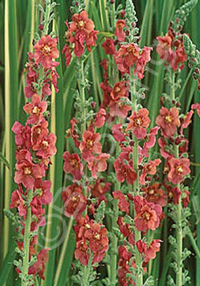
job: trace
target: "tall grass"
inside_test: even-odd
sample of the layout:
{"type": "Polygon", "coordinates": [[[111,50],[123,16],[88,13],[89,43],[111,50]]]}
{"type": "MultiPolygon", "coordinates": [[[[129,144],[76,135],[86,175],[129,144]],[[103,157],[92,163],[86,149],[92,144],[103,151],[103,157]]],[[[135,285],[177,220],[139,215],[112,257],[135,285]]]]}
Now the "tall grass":
{"type": "MultiPolygon", "coordinates": [[[[13,229],[11,224],[4,214],[4,209],[9,209],[11,193],[14,189],[13,176],[15,161],[14,157],[15,151],[14,137],[10,129],[16,120],[23,121],[24,117],[22,110],[24,102],[23,90],[24,86],[24,66],[27,59],[27,52],[32,50],[32,39],[35,31],[37,30],[40,16],[36,4],[44,1],[24,0],[1,0],[0,5],[0,18],[5,20],[0,22],[0,30],[2,37],[0,45],[0,151],[9,163],[10,169],[1,160],[0,165],[0,225],[1,229],[0,240],[0,285],[6,285],[11,286],[18,285],[16,278],[16,273],[12,264],[15,254],[14,250],[13,229]]],[[[57,0],[58,4],[55,9],[56,17],[54,24],[54,31],[59,34],[60,64],[58,71],[60,78],[58,82],[59,92],[56,96],[53,92],[51,103],[51,129],[57,136],[57,148],[58,152],[54,159],[49,175],[52,182],[52,192],[54,196],[64,184],[62,169],[62,156],[65,146],[65,131],[69,126],[70,118],[74,112],[73,105],[73,92],[76,87],[76,68],[74,62],[67,69],[61,52],[64,45],[65,19],[71,20],[70,8],[71,0],[57,0]]],[[[175,10],[186,1],[182,0],[134,0],[141,33],[141,45],[154,45],[156,36],[166,33],[171,18],[175,10]]],[[[45,286],[56,285],[54,286],[73,285],[67,279],[70,269],[75,244],[73,232],[69,232],[69,243],[65,252],[62,244],[50,251],[49,260],[45,273],[46,279],[41,285],[45,286]],[[65,262],[61,265],[58,263],[61,256],[65,262]]],[[[153,126],[159,109],[159,98],[167,87],[163,82],[164,70],[163,65],[157,65],[158,57],[154,49],[152,57],[154,61],[149,66],[149,70],[143,83],[148,87],[145,104],[149,111],[153,126]]],[[[158,279],[155,285],[162,286],[166,285],[166,275],[169,269],[172,251],[167,242],[167,221],[160,232],[164,241],[162,251],[153,262],[151,271],[158,279]]],[[[50,240],[56,241],[58,227],[62,228],[62,223],[58,218],[59,210],[62,206],[61,195],[49,207],[47,211],[49,220],[43,234],[46,238],[46,244],[40,236],[40,244],[51,247],[50,240]]],[[[106,4],[106,0],[95,1],[91,0],[86,3],[89,14],[95,23],[95,28],[101,32],[111,32],[106,4]]],[[[100,103],[102,96],[99,86],[102,80],[102,71],[98,63],[103,59],[104,54],[97,48],[89,59],[91,66],[89,73],[89,79],[92,84],[90,93],[94,96],[94,100],[100,103]]],[[[182,74],[182,102],[186,112],[191,102],[200,102],[200,94],[196,92],[195,83],[190,75],[187,79],[188,67],[182,74]]],[[[195,116],[194,123],[190,131],[190,152],[193,162],[200,164],[200,150],[199,146],[200,136],[200,119],[195,116]]],[[[189,34],[199,49],[200,47],[199,23],[200,7],[199,2],[195,10],[187,21],[185,27],[185,32],[189,34]]],[[[187,261],[188,268],[192,279],[192,285],[200,286],[200,259],[195,255],[194,246],[189,237],[186,242],[189,249],[194,253],[187,261]]],[[[193,170],[193,174],[196,178],[195,183],[195,188],[192,192],[191,201],[196,202],[195,207],[191,204],[192,210],[196,212],[197,218],[200,212],[200,175],[200,168],[198,164],[193,170]]],[[[191,215],[192,234],[200,249],[200,220],[196,226],[196,217],[191,215]]],[[[66,224],[71,224],[70,220],[66,220],[66,224]]],[[[124,4],[124,0],[116,2],[124,4]]],[[[191,191],[194,185],[191,181],[191,191]]],[[[100,34],[99,42],[103,38],[100,34]]],[[[67,147],[73,148],[73,144],[67,147]]]]}

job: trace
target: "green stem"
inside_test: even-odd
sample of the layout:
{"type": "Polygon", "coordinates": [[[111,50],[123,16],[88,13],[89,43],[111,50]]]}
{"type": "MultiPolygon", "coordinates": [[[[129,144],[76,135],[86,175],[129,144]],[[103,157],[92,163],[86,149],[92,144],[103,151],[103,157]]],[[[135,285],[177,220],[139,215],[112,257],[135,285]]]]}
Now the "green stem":
{"type": "MultiPolygon", "coordinates": [[[[140,194],[139,182],[138,155],[138,142],[137,138],[134,138],[133,157],[133,161],[134,169],[137,174],[137,178],[134,183],[134,195],[136,196],[140,194]]],[[[136,244],[135,246],[135,259],[137,272],[136,277],[136,286],[142,286],[143,284],[143,277],[142,258],[140,253],[138,250],[136,244]]],[[[131,70],[130,87],[132,103],[132,107],[133,111],[137,111],[137,106],[136,87],[136,79],[134,75],[134,71],[132,67],[131,70]]],[[[141,232],[136,229],[138,228],[135,228],[135,240],[136,242],[141,239],[141,232]]]]}
{"type": "MultiPolygon", "coordinates": [[[[177,227],[176,231],[177,247],[177,254],[176,259],[177,263],[176,282],[176,286],[182,286],[182,256],[183,242],[182,223],[182,199],[180,195],[179,201],[177,207],[177,227]]],[[[179,146],[177,145],[176,144],[174,148],[175,150],[175,157],[178,158],[179,158],[179,146]]],[[[180,190],[180,184],[179,184],[177,186],[180,190]]]]}
{"type": "MultiPolygon", "coordinates": [[[[111,249],[111,261],[110,276],[111,286],[115,286],[116,285],[117,267],[117,252],[118,240],[115,234],[114,235],[114,231],[112,231],[111,249]]],[[[118,210],[118,200],[114,200],[113,207],[113,211],[114,213],[112,219],[112,228],[117,227],[117,222],[118,214],[117,216],[118,210]]]]}
{"type": "Polygon", "coordinates": [[[29,190],[28,193],[28,201],[27,214],[25,224],[24,244],[24,253],[22,271],[22,279],[21,284],[22,286],[26,286],[29,285],[28,280],[27,282],[26,277],[28,277],[29,261],[29,255],[30,237],[31,217],[31,208],[30,204],[32,200],[33,196],[33,190],[29,190]]]}
{"type": "Polygon", "coordinates": [[[81,132],[83,135],[83,133],[86,129],[86,122],[85,105],[85,86],[84,69],[84,61],[81,57],[80,62],[80,78],[79,87],[81,100],[82,114],[83,121],[81,125],[81,132]]]}
{"type": "Polygon", "coordinates": [[[43,31],[42,35],[44,36],[48,34],[49,21],[50,17],[51,7],[51,0],[47,0],[45,1],[46,3],[46,11],[44,17],[44,24],[43,31]]]}
{"type": "Polygon", "coordinates": [[[174,86],[175,82],[175,72],[173,71],[171,71],[171,82],[172,80],[171,85],[171,100],[175,100],[175,90],[174,86]]]}

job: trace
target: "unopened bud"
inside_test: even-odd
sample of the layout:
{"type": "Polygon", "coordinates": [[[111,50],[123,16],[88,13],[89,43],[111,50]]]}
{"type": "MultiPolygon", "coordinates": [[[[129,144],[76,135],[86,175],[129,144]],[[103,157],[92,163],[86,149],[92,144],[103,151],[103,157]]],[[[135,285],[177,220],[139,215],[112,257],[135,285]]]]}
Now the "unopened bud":
{"type": "Polygon", "coordinates": [[[44,28],[43,24],[42,23],[41,25],[40,23],[39,28],[42,32],[44,28]]]}

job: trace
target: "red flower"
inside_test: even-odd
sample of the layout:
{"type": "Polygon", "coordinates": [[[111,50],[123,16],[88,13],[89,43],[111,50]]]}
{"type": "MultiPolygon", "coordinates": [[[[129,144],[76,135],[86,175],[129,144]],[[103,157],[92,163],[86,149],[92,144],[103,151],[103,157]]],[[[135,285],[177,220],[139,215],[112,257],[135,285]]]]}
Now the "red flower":
{"type": "Polygon", "coordinates": [[[116,177],[119,182],[123,182],[126,180],[128,184],[129,184],[133,185],[137,177],[137,175],[133,168],[133,164],[132,161],[127,158],[125,163],[123,156],[119,156],[119,159],[116,159],[114,163],[114,167],[116,172],[116,177]]]}
{"type": "Polygon", "coordinates": [[[174,184],[176,184],[180,183],[183,179],[184,176],[190,174],[191,171],[190,170],[189,165],[190,167],[190,163],[189,159],[184,158],[178,159],[174,158],[170,158],[168,161],[170,169],[168,175],[168,180],[174,184]]]}
{"type": "Polygon", "coordinates": [[[25,219],[26,213],[26,206],[24,201],[19,190],[14,190],[16,191],[12,192],[10,207],[11,209],[16,208],[18,209],[19,215],[20,216],[24,217],[25,219]]]}
{"type": "Polygon", "coordinates": [[[79,137],[77,133],[76,128],[77,120],[74,118],[72,118],[70,122],[71,128],[66,131],[66,135],[67,133],[66,137],[69,138],[71,136],[72,136],[76,148],[79,148],[80,142],[78,140],[79,137]]]}
{"type": "Polygon", "coordinates": [[[57,137],[56,136],[54,133],[50,133],[49,135],[46,135],[40,140],[33,145],[32,149],[35,151],[36,151],[36,155],[43,158],[48,158],[55,154],[56,154],[57,149],[56,149],[55,145],[57,137]]]}
{"type": "Polygon", "coordinates": [[[137,241],[136,244],[138,250],[141,254],[145,254],[147,249],[146,243],[140,239],[140,240],[137,241]]]}
{"type": "Polygon", "coordinates": [[[91,193],[92,197],[99,198],[101,198],[104,194],[110,190],[111,185],[112,184],[107,182],[105,183],[103,182],[99,179],[97,179],[95,184],[93,185],[94,184],[89,185],[89,188],[88,188],[91,193]]]}
{"type": "Polygon", "coordinates": [[[118,52],[115,57],[116,64],[118,65],[118,69],[123,73],[129,73],[129,69],[135,64],[136,64],[139,58],[139,47],[138,47],[134,44],[128,44],[121,46],[118,52]]]}
{"type": "Polygon", "coordinates": [[[167,108],[163,107],[162,107],[160,111],[160,115],[156,118],[156,123],[160,128],[161,126],[161,132],[164,137],[170,137],[174,135],[178,127],[180,126],[179,113],[178,109],[174,107],[169,110],[167,108]]]}
{"type": "Polygon", "coordinates": [[[105,109],[102,108],[101,107],[95,117],[95,120],[94,125],[98,128],[100,128],[104,125],[106,117],[106,113],[105,109]]]}
{"type": "Polygon", "coordinates": [[[115,53],[115,49],[114,40],[109,38],[105,38],[107,39],[103,42],[102,46],[104,49],[106,54],[114,55],[115,53]]]}
{"type": "Polygon", "coordinates": [[[156,256],[156,252],[159,252],[160,250],[160,246],[161,240],[157,239],[154,239],[151,243],[149,247],[147,249],[145,255],[145,263],[149,263],[147,262],[151,259],[154,259],[156,256]]]}
{"type": "Polygon", "coordinates": [[[93,178],[97,179],[97,172],[104,172],[107,168],[107,160],[109,159],[110,155],[105,153],[102,153],[98,155],[90,158],[88,160],[88,169],[91,171],[92,175],[93,178]]]}
{"type": "Polygon", "coordinates": [[[183,135],[183,129],[186,129],[192,121],[191,120],[192,117],[194,112],[193,111],[192,109],[190,112],[188,112],[184,118],[183,123],[182,121],[181,127],[180,134],[183,135]]]}
{"type": "Polygon", "coordinates": [[[31,148],[31,128],[27,125],[23,126],[18,122],[16,121],[13,126],[12,129],[12,130],[15,134],[15,141],[17,146],[21,148],[27,148],[27,149],[31,148]]]}
{"type": "Polygon", "coordinates": [[[64,163],[64,167],[63,165],[64,172],[68,174],[71,173],[76,180],[81,180],[81,179],[83,175],[83,166],[80,159],[79,155],[75,153],[76,154],[70,154],[67,150],[63,155],[64,163]]]}
{"type": "Polygon", "coordinates": [[[161,160],[160,159],[156,159],[153,161],[151,161],[144,165],[144,167],[143,167],[141,175],[139,180],[140,184],[144,185],[145,183],[145,179],[148,173],[150,175],[155,175],[156,173],[156,167],[159,166],[160,162],[161,164],[161,160]]]}
{"type": "Polygon", "coordinates": [[[49,249],[41,249],[37,256],[37,261],[31,266],[29,268],[28,274],[31,275],[31,274],[35,277],[37,274],[41,279],[45,280],[44,271],[45,273],[45,263],[47,263],[49,258],[48,255],[48,253],[49,249]]]}
{"type": "Polygon", "coordinates": [[[127,97],[128,95],[128,90],[127,85],[125,81],[123,81],[119,82],[115,83],[115,84],[112,90],[110,96],[111,94],[111,98],[115,101],[117,101],[122,97],[127,97]]]}
{"type": "Polygon", "coordinates": [[[160,127],[155,126],[157,127],[155,127],[151,129],[149,134],[147,135],[147,139],[144,144],[142,151],[143,156],[147,157],[149,156],[148,154],[148,150],[154,146],[156,141],[156,137],[155,136],[157,135],[159,128],[160,127]]]}
{"type": "Polygon", "coordinates": [[[121,142],[125,141],[125,136],[123,132],[121,131],[123,131],[122,124],[116,124],[112,126],[112,132],[114,139],[118,142],[123,143],[121,142]]]}
{"type": "Polygon", "coordinates": [[[26,113],[30,115],[27,121],[28,124],[37,124],[42,118],[43,113],[47,110],[47,102],[45,101],[41,101],[40,96],[36,94],[34,94],[32,98],[32,103],[29,103],[25,104],[23,108],[26,113]]]}
{"type": "Polygon", "coordinates": [[[172,198],[173,199],[173,203],[176,204],[178,204],[179,203],[179,199],[181,195],[181,192],[179,188],[177,187],[173,187],[175,188],[171,187],[173,186],[167,185],[165,187],[168,193],[169,200],[170,202],[172,198]]]}
{"type": "Polygon", "coordinates": [[[135,227],[140,231],[147,232],[149,229],[154,230],[159,227],[160,221],[160,217],[162,213],[162,209],[160,205],[151,203],[148,203],[144,198],[140,196],[136,196],[135,198],[134,196],[134,201],[136,213],[135,220],[134,218],[135,223],[135,227]]]}
{"type": "Polygon", "coordinates": [[[119,200],[118,204],[119,208],[122,212],[126,212],[127,216],[129,213],[129,204],[124,195],[121,191],[115,191],[114,190],[113,195],[114,198],[119,200]]]}
{"type": "Polygon", "coordinates": [[[194,111],[196,108],[198,116],[200,117],[200,104],[198,103],[194,104],[193,103],[191,107],[194,111]]]}
{"type": "Polygon", "coordinates": [[[169,36],[165,36],[161,37],[157,37],[157,39],[159,43],[156,48],[157,52],[161,58],[162,59],[169,62],[171,61],[172,54],[172,50],[171,46],[172,42],[172,38],[169,36]]]}
{"type": "Polygon", "coordinates": [[[102,146],[100,142],[99,141],[101,137],[99,133],[95,133],[90,131],[85,131],[83,134],[83,142],[81,142],[79,148],[82,154],[83,159],[86,160],[87,160],[94,157],[94,154],[100,154],[102,149],[102,146]]]}
{"type": "Polygon", "coordinates": [[[72,216],[72,215],[76,218],[78,218],[86,208],[86,199],[82,192],[82,188],[78,185],[75,183],[73,183],[73,184],[67,187],[62,193],[62,198],[64,202],[64,207],[65,209],[64,214],[68,217],[72,216]]]}
{"type": "Polygon", "coordinates": [[[45,171],[43,167],[38,164],[34,164],[30,161],[26,160],[24,160],[19,163],[16,164],[16,170],[14,179],[16,184],[23,184],[24,187],[28,190],[32,189],[34,186],[35,180],[39,178],[41,178],[45,175],[45,171]]]}
{"type": "Polygon", "coordinates": [[[168,147],[166,140],[167,139],[161,138],[160,139],[159,137],[158,142],[160,149],[161,156],[165,159],[170,158],[168,157],[172,157],[172,154],[165,149],[168,147]]]}
{"type": "Polygon", "coordinates": [[[126,41],[125,40],[125,33],[123,29],[125,26],[126,28],[125,20],[117,20],[116,24],[115,35],[116,35],[118,40],[122,42],[126,41]]]}
{"type": "Polygon", "coordinates": [[[88,249],[92,252],[93,256],[92,264],[99,262],[101,262],[105,255],[108,248],[109,243],[107,235],[107,229],[101,224],[96,223],[91,220],[86,216],[85,218],[81,218],[78,222],[78,225],[75,226],[76,239],[77,239],[76,243],[75,258],[80,260],[80,262],[84,265],[88,265],[89,257],[88,249]]]}
{"type": "Polygon", "coordinates": [[[125,223],[124,223],[123,219],[124,218],[119,216],[117,222],[118,225],[121,233],[122,233],[124,237],[129,237],[131,234],[130,225],[125,223]]]}
{"type": "Polygon", "coordinates": [[[35,49],[34,56],[35,62],[36,64],[40,64],[41,63],[45,69],[50,69],[59,65],[59,63],[53,60],[59,57],[59,52],[57,48],[57,38],[52,39],[49,35],[45,35],[35,44],[34,49],[35,49]]]}
{"type": "Polygon", "coordinates": [[[160,188],[161,184],[159,183],[155,183],[151,185],[150,185],[147,187],[142,189],[144,192],[144,196],[147,201],[153,203],[158,204],[163,207],[164,206],[167,204],[167,196],[164,191],[160,188]]]}
{"type": "Polygon", "coordinates": [[[111,100],[109,104],[110,110],[110,115],[113,117],[117,116],[118,117],[122,118],[126,118],[128,113],[132,108],[129,104],[129,100],[126,98],[122,98],[117,101],[115,101],[111,100]]]}
{"type": "Polygon", "coordinates": [[[178,38],[173,36],[175,35],[170,27],[166,36],[162,37],[156,37],[159,42],[159,43],[157,47],[157,52],[164,61],[168,62],[173,70],[176,71],[178,68],[183,69],[184,65],[184,63],[187,59],[187,56],[184,49],[183,38],[182,36],[178,38]]]}
{"type": "Polygon", "coordinates": [[[85,36],[93,30],[94,30],[94,24],[92,20],[88,18],[88,13],[84,10],[79,14],[77,13],[72,16],[72,18],[73,22],[70,25],[70,32],[80,33],[81,34],[85,36]]]}
{"type": "Polygon", "coordinates": [[[144,47],[141,54],[140,53],[140,57],[138,61],[137,62],[136,67],[134,71],[135,74],[137,74],[137,76],[140,80],[141,79],[144,77],[144,73],[146,64],[150,61],[151,57],[150,59],[150,52],[154,49],[150,47],[144,47]]]}
{"type": "Polygon", "coordinates": [[[66,44],[63,49],[62,52],[65,56],[65,61],[67,68],[69,65],[71,60],[72,54],[71,56],[71,51],[68,44],[66,44]]]}
{"type": "Polygon", "coordinates": [[[146,137],[147,133],[146,129],[149,125],[150,124],[150,120],[148,116],[149,112],[146,108],[143,108],[138,111],[138,115],[134,110],[131,116],[127,119],[130,121],[128,125],[127,126],[126,131],[131,130],[132,130],[134,134],[137,139],[143,139],[146,137]]]}
{"type": "Polygon", "coordinates": [[[190,192],[186,190],[183,190],[183,194],[182,201],[183,206],[185,209],[188,205],[190,201],[189,194],[190,196],[190,192]]]}
{"type": "Polygon", "coordinates": [[[40,194],[38,194],[39,199],[42,204],[47,205],[51,203],[52,199],[52,193],[50,191],[51,185],[51,181],[47,180],[38,179],[35,181],[34,190],[40,190],[40,194]]]}

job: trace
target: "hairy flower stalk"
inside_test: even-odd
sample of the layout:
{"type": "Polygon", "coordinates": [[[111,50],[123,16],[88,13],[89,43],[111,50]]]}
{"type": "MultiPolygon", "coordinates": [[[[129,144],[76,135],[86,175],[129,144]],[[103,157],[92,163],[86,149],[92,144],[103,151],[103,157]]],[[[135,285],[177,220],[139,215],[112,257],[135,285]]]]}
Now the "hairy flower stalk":
{"type": "Polygon", "coordinates": [[[47,99],[51,92],[50,87],[52,83],[58,92],[56,84],[58,75],[55,68],[59,63],[54,60],[58,58],[59,53],[57,49],[57,39],[53,38],[48,35],[48,26],[50,22],[50,16],[52,13],[52,6],[50,2],[46,1],[47,12],[44,11],[44,23],[46,27],[45,35],[34,41],[33,52],[28,54],[29,60],[26,66],[27,69],[26,86],[24,90],[25,96],[30,99],[23,108],[28,117],[24,126],[17,122],[14,123],[12,130],[15,134],[16,150],[16,161],[15,183],[19,186],[12,194],[10,208],[17,208],[18,226],[19,237],[17,243],[17,251],[22,257],[24,261],[14,261],[21,280],[21,285],[25,286],[34,285],[37,278],[45,279],[44,275],[45,265],[48,260],[48,249],[42,249],[37,253],[38,230],[40,226],[44,226],[46,222],[43,216],[45,212],[43,205],[48,205],[52,199],[52,195],[50,191],[51,186],[51,182],[44,179],[50,163],[50,157],[56,153],[56,146],[55,148],[56,137],[53,133],[49,133],[46,117],[48,104],[47,99]]]}

